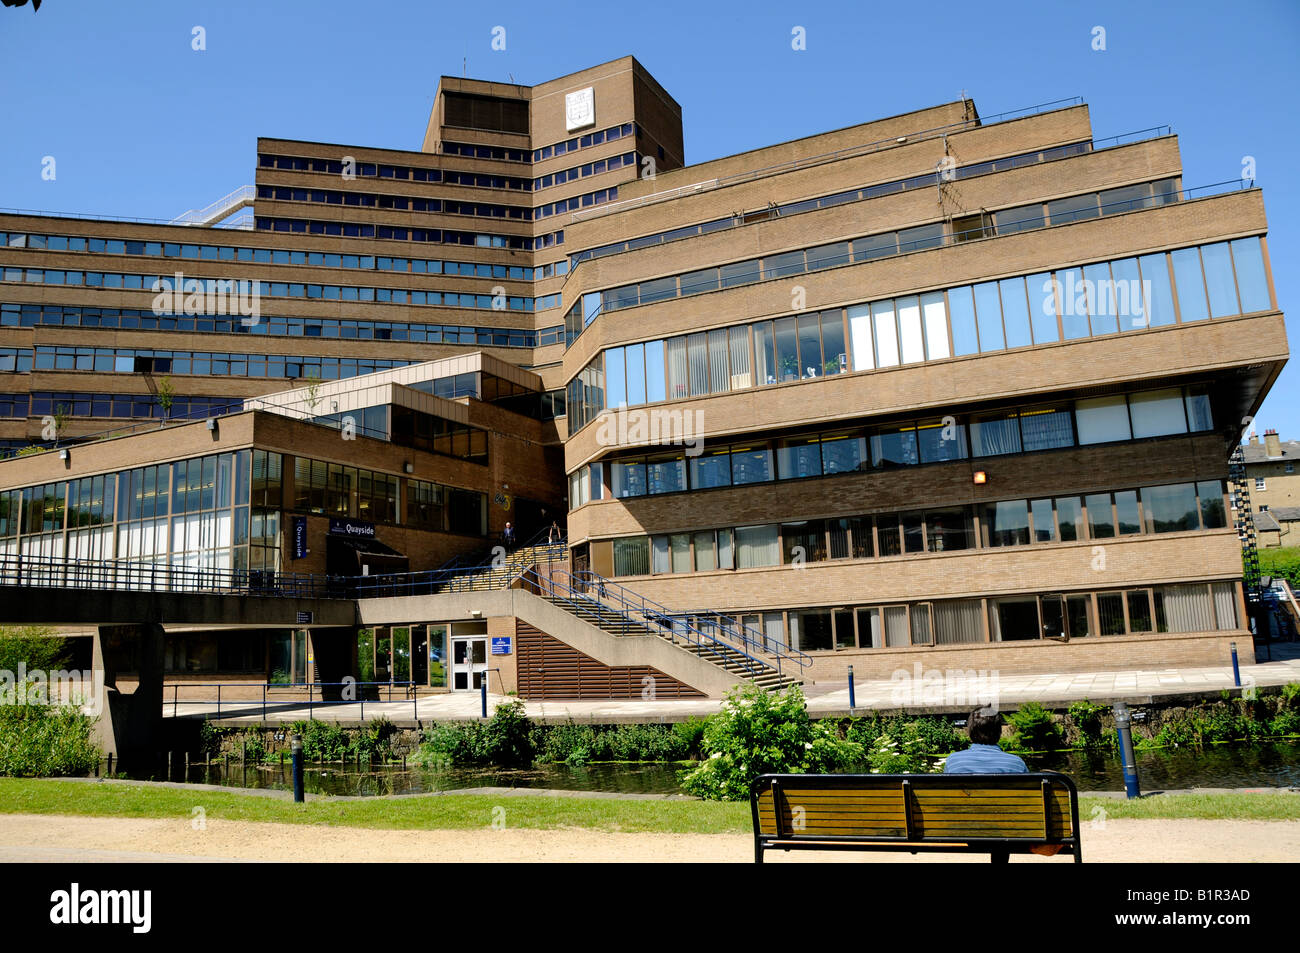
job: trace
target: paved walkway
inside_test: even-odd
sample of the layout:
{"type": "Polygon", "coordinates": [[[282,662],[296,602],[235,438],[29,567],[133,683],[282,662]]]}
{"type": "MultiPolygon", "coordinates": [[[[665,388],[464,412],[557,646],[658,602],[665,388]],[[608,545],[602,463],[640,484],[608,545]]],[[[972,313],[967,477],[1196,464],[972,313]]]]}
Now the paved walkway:
{"type": "MultiPolygon", "coordinates": [[[[961,713],[990,702],[1012,709],[1028,701],[1060,707],[1085,698],[1101,705],[1123,700],[1129,704],[1175,703],[1216,697],[1224,690],[1235,691],[1231,667],[1129,670],[1077,673],[1006,675],[924,668],[918,661],[912,670],[890,680],[857,681],[853,706],[850,710],[848,682],[823,682],[804,687],[813,716],[839,716],[874,711],[924,713],[961,713]]],[[[478,693],[450,693],[403,701],[308,705],[296,702],[269,702],[264,713],[267,724],[285,724],[310,718],[352,724],[384,715],[401,727],[421,722],[475,720],[482,716],[478,693]]],[[[529,718],[543,722],[631,723],[680,721],[717,712],[720,700],[614,700],[525,702],[529,718]]],[[[1273,646],[1274,661],[1242,667],[1242,691],[1300,681],[1300,645],[1273,646]]],[[[194,702],[164,703],[166,717],[213,717],[229,723],[259,723],[264,717],[261,701],[225,701],[218,716],[215,704],[194,702]]],[[[510,698],[489,693],[488,712],[510,698]]]]}

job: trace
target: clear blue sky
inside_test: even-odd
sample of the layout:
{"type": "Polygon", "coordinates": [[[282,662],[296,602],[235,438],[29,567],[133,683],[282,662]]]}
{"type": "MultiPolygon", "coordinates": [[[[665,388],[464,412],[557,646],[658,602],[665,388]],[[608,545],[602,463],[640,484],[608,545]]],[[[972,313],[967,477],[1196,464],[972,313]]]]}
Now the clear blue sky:
{"type": "MultiPolygon", "coordinates": [[[[896,3],[638,2],[577,4],[220,0],[45,0],[41,10],[0,8],[0,207],[167,219],[253,180],[257,135],[419,150],[439,75],[461,73],[464,59],[471,77],[532,84],[632,53],[683,106],[687,161],[695,162],[955,99],[965,89],[984,116],[1073,95],[1085,97],[1098,138],[1168,123],[1179,134],[1187,187],[1238,178],[1244,156],[1254,156],[1270,222],[1270,251],[1281,307],[1300,315],[1300,179],[1294,170],[1300,142],[1294,106],[1300,59],[1300,3],[1290,0],[1173,3],[1097,2],[896,3]],[[206,51],[191,50],[192,27],[206,28],[206,51]],[[41,160],[56,157],[57,180],[42,181],[41,160]],[[791,30],[806,28],[807,50],[791,50],[791,30]],[[492,51],[492,29],[506,27],[506,51],[492,51]],[[1092,50],[1095,26],[1105,28],[1106,51],[1092,50]]],[[[1300,369],[1293,361],[1271,393],[1256,424],[1300,439],[1300,369]]]]}

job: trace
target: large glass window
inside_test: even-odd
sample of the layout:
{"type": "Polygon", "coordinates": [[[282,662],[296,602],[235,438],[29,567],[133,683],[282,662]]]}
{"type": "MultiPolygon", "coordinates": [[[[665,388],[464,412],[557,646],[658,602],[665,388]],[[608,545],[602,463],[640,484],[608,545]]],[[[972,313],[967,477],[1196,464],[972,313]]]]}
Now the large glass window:
{"type": "Polygon", "coordinates": [[[643,536],[613,540],[614,576],[636,575],[644,575],[650,573],[649,550],[649,539],[643,536]]]}
{"type": "Polygon", "coordinates": [[[1023,447],[1024,451],[1033,451],[1074,446],[1073,411],[1067,407],[1038,407],[1021,410],[1019,416],[1023,447]]]}
{"type": "Polygon", "coordinates": [[[917,436],[919,447],[920,461],[926,463],[958,460],[967,458],[966,429],[964,424],[957,422],[953,416],[936,420],[919,422],[917,426],[917,436]]]}
{"type": "Polygon", "coordinates": [[[1213,319],[1241,313],[1239,309],[1231,256],[1228,243],[1223,242],[1201,246],[1201,253],[1208,294],[1210,315],[1213,319]]]}
{"type": "Polygon", "coordinates": [[[1193,247],[1172,252],[1170,256],[1173,268],[1180,315],[1182,322],[1202,321],[1208,317],[1205,288],[1198,249],[1193,247]]]}
{"type": "Polygon", "coordinates": [[[973,417],[970,427],[971,453],[975,457],[986,457],[1021,452],[1020,432],[1016,412],[987,415],[973,417]]]}
{"type": "Polygon", "coordinates": [[[976,309],[979,340],[981,352],[987,352],[1001,350],[1006,346],[1002,327],[1001,306],[997,282],[986,282],[973,286],[973,291],[976,309]]]}
{"type": "Polygon", "coordinates": [[[994,546],[1027,545],[1030,540],[1029,517],[1026,500],[1014,500],[990,504],[985,507],[984,518],[986,527],[987,545],[994,546]]]}
{"type": "Polygon", "coordinates": [[[1231,245],[1242,312],[1247,313],[1270,310],[1272,306],[1263,259],[1262,245],[1258,237],[1234,240],[1231,245]]]}
{"type": "Polygon", "coordinates": [[[1131,394],[1129,401],[1132,423],[1132,437],[1139,438],[1188,432],[1184,411],[1183,391],[1180,387],[1131,394]]]}
{"type": "Polygon", "coordinates": [[[732,447],[731,458],[732,482],[738,485],[769,481],[774,478],[772,451],[765,447],[732,447]]]}
{"type": "Polygon", "coordinates": [[[938,291],[921,295],[920,301],[924,321],[927,356],[927,360],[938,360],[948,358],[951,352],[949,344],[946,307],[943,292],[938,291]]]}
{"type": "Polygon", "coordinates": [[[1163,253],[1144,256],[1139,259],[1146,309],[1146,326],[1157,327],[1175,324],[1175,310],[1167,256],[1163,253]]]}
{"type": "Polygon", "coordinates": [[[1197,482],[1196,487],[1200,505],[1201,519],[1204,528],[1209,529],[1223,528],[1227,525],[1224,504],[1224,494],[1221,480],[1197,482]]]}
{"type": "Polygon", "coordinates": [[[948,309],[951,322],[953,354],[957,356],[979,353],[979,342],[976,325],[974,300],[969,285],[948,290],[948,309]]]}
{"type": "Polygon", "coordinates": [[[684,458],[680,456],[656,456],[647,460],[647,482],[650,495],[681,491],[686,489],[686,471],[684,458]]]}
{"type": "Polygon", "coordinates": [[[1089,535],[1091,539],[1111,538],[1116,535],[1110,493],[1086,495],[1085,500],[1089,526],[1089,535]]]}
{"type": "Polygon", "coordinates": [[[1155,533],[1194,530],[1199,528],[1197,499],[1195,484],[1181,484],[1142,488],[1142,502],[1145,513],[1147,533],[1155,533]]]}
{"type": "Polygon", "coordinates": [[[1058,312],[1056,292],[1057,287],[1050,272],[1027,276],[1026,281],[1034,343],[1040,344],[1058,341],[1060,336],[1058,324],[1058,312]]]}
{"type": "Polygon", "coordinates": [[[892,467],[917,464],[919,460],[916,441],[916,432],[914,426],[901,426],[882,429],[871,436],[872,456],[872,464],[876,467],[892,467]]]}
{"type": "Polygon", "coordinates": [[[1007,347],[1012,348],[1027,346],[1033,343],[1030,325],[1030,315],[1024,278],[1012,278],[999,282],[1007,347]]]}
{"type": "Polygon", "coordinates": [[[874,348],[871,330],[871,319],[870,306],[864,304],[847,308],[847,316],[849,320],[853,361],[854,371],[870,370],[874,368],[874,348]]]}
{"type": "Polygon", "coordinates": [[[1122,395],[1077,401],[1076,414],[1079,444],[1084,445],[1131,439],[1126,398],[1122,395]]]}
{"type": "Polygon", "coordinates": [[[692,489],[698,489],[727,486],[731,485],[730,452],[726,449],[707,451],[703,455],[690,458],[691,482],[692,489]]]}
{"type": "Polygon", "coordinates": [[[736,527],[735,532],[736,564],[738,569],[766,566],[780,565],[781,555],[777,523],[756,526],[736,527]]]}
{"type": "Polygon", "coordinates": [[[823,471],[828,475],[832,474],[859,471],[868,467],[865,437],[852,433],[845,434],[829,434],[822,437],[821,443],[823,471]]]}

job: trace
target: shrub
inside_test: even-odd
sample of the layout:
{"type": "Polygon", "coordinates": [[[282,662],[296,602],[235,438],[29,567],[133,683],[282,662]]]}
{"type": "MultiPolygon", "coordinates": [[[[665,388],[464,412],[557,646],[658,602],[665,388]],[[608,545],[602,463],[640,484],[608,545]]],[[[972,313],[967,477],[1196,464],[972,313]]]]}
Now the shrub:
{"type": "Polygon", "coordinates": [[[41,777],[83,775],[92,770],[101,756],[101,751],[91,738],[91,731],[94,721],[73,705],[29,704],[0,705],[0,776],[23,777],[41,777]]]}
{"type": "Polygon", "coordinates": [[[538,747],[541,760],[545,761],[581,765],[592,759],[595,746],[595,729],[591,726],[570,723],[546,727],[540,732],[541,742],[538,747]]]}
{"type": "Polygon", "coordinates": [[[1067,718],[1073,730],[1072,747],[1088,749],[1106,747],[1114,743],[1114,739],[1103,732],[1103,719],[1107,710],[1106,706],[1091,703],[1086,699],[1071,704],[1067,711],[1067,718]]]}
{"type": "Polygon", "coordinates": [[[365,723],[356,733],[350,749],[360,756],[363,761],[376,760],[388,760],[392,753],[392,740],[397,730],[395,725],[386,716],[382,715],[365,723]]]}
{"type": "Polygon", "coordinates": [[[301,735],[304,761],[343,762],[350,747],[347,733],[336,723],[313,720],[304,722],[296,722],[290,728],[290,733],[295,732],[301,735]]]}
{"type": "Polygon", "coordinates": [[[28,671],[39,670],[47,672],[65,669],[69,663],[71,655],[71,642],[55,635],[56,629],[48,626],[28,626],[18,627],[0,626],[0,670],[18,673],[20,662],[28,671]]]}
{"type": "Polygon", "coordinates": [[[532,764],[534,755],[532,739],[532,726],[527,717],[524,703],[520,701],[511,701],[497,705],[493,715],[483,729],[482,738],[482,756],[491,763],[505,767],[526,767],[532,764]]]}
{"type": "Polygon", "coordinates": [[[1012,737],[1003,741],[1003,746],[1012,750],[1029,751],[1050,751],[1059,749],[1064,745],[1060,728],[1056,723],[1051,713],[1035,702],[1026,702],[1016,711],[1007,716],[1007,721],[1013,728],[1012,737]]]}
{"type": "Polygon", "coordinates": [[[863,761],[864,753],[860,744],[840,737],[837,726],[829,721],[811,722],[802,692],[796,685],[777,695],[755,685],[747,684],[729,692],[719,713],[710,718],[704,731],[701,750],[704,760],[699,766],[682,772],[681,781],[684,791],[707,800],[747,800],[752,780],[763,773],[798,772],[826,773],[841,770],[863,761]]]}
{"type": "Polygon", "coordinates": [[[681,739],[684,749],[683,757],[694,757],[699,755],[707,719],[691,716],[686,721],[673,724],[673,732],[681,739]]]}

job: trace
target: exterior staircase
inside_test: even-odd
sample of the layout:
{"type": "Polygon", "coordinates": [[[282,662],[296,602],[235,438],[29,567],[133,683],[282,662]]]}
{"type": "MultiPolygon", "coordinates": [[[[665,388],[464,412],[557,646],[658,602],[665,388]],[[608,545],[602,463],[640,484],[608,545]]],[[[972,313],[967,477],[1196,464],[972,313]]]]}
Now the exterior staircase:
{"type": "Polygon", "coordinates": [[[702,626],[688,615],[675,614],[616,583],[590,572],[574,574],[562,569],[553,569],[544,574],[535,569],[525,569],[518,577],[521,586],[534,592],[553,605],[614,636],[657,636],[722,669],[736,678],[752,682],[769,690],[779,690],[794,684],[802,684],[801,671],[810,659],[804,654],[762,642],[760,634],[727,617],[733,626],[702,626]]]}

